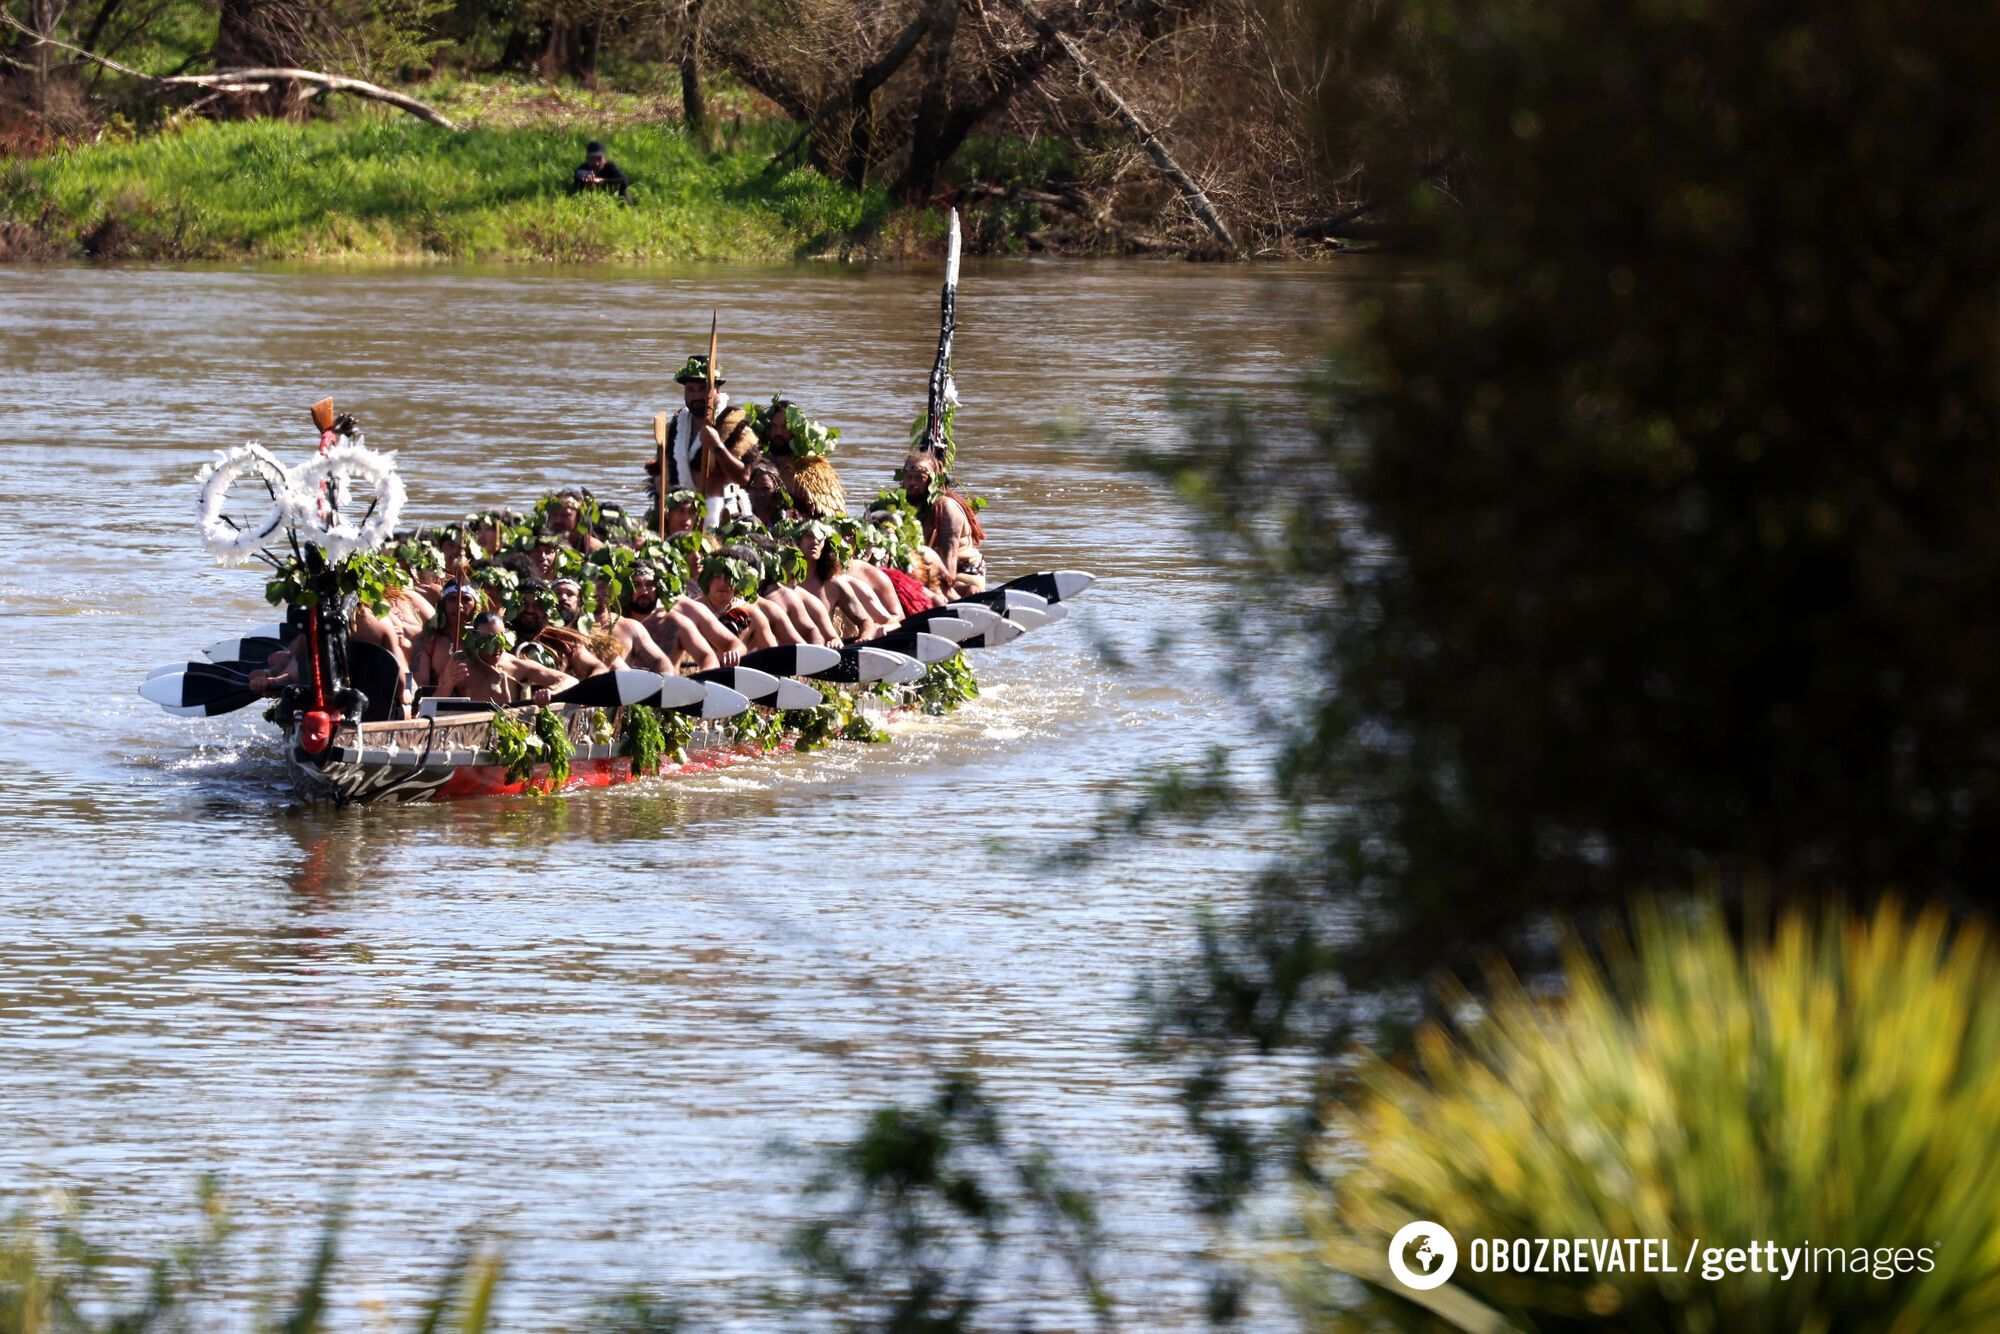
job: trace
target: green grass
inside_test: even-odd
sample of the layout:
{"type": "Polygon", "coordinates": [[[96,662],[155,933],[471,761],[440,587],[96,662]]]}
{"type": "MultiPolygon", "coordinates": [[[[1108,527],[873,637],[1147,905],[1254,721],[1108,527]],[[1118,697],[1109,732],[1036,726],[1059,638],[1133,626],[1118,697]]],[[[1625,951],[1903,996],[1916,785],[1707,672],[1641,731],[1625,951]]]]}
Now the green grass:
{"type": "Polygon", "coordinates": [[[1303,1323],[1314,1329],[1616,1329],[1701,1332],[1785,1330],[1968,1330],[2000,1328],[2000,943],[1976,925],[1953,929],[1937,911],[1911,916],[1890,905],[1871,918],[1794,916],[1738,946],[1716,912],[1641,911],[1633,945],[1609,942],[1603,964],[1572,948],[1561,1000],[1501,979],[1480,1020],[1455,1036],[1432,1028],[1419,1040],[1420,1071],[1373,1059],[1360,1071],[1360,1093],[1330,1107],[1321,1186],[1304,1194],[1304,1245],[1285,1266],[1303,1323]],[[1680,1266],[1698,1240],[1696,1273],[1475,1274],[1467,1258],[1473,1238],[1626,1238],[1666,1238],[1680,1266]],[[1427,1294],[1406,1293],[1387,1273],[1386,1240],[1412,1219],[1434,1220],[1455,1234],[1461,1261],[1449,1284],[1427,1294]],[[1838,1249],[1853,1272],[1701,1272],[1725,1250],[1759,1242],[1838,1249]],[[1928,1248],[1928,1270],[1915,1273],[1917,1248],[1928,1248]]]}
{"type": "Polygon", "coordinates": [[[856,233],[914,237],[925,230],[890,219],[882,190],[855,192],[806,169],[767,173],[766,164],[787,131],[780,123],[725,125],[717,151],[705,153],[674,125],[627,125],[606,132],[614,158],[636,184],[636,207],[606,197],[570,197],[565,188],[585,137],[577,125],[475,126],[456,134],[403,117],[370,115],[335,121],[198,123],[146,137],[96,143],[0,168],[0,256],[173,259],[322,259],[625,262],[700,259],[764,261],[845,252],[856,233]]]}

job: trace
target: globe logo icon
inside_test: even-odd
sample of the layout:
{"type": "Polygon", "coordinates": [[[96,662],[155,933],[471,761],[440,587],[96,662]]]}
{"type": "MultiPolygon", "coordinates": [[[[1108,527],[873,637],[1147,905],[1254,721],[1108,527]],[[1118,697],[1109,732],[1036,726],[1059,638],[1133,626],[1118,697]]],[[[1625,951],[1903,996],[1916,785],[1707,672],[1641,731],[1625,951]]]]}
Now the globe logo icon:
{"type": "Polygon", "coordinates": [[[1418,1291],[1434,1289],[1448,1281],[1457,1264],[1458,1250],[1455,1240],[1447,1230],[1433,1222],[1419,1219],[1400,1228],[1389,1243],[1387,1256],[1390,1268],[1397,1281],[1407,1288],[1418,1291]]]}

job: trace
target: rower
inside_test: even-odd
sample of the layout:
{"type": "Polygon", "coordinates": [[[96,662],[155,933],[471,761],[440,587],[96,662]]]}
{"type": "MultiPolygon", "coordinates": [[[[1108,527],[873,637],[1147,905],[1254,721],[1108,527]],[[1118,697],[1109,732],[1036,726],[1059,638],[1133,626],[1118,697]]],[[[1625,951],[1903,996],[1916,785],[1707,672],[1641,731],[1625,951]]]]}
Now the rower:
{"type": "Polygon", "coordinates": [[[667,498],[666,533],[669,538],[683,533],[696,531],[700,528],[703,510],[703,497],[691,488],[672,491],[667,498]]]}
{"type": "Polygon", "coordinates": [[[758,569],[757,608],[763,614],[777,644],[813,643],[824,644],[835,638],[831,621],[824,604],[815,596],[785,581],[786,547],[775,539],[764,535],[756,535],[740,552],[740,558],[758,569]]]}
{"type": "Polygon", "coordinates": [[[905,494],[916,507],[926,542],[939,556],[955,593],[961,596],[985,590],[985,566],[980,548],[986,537],[970,503],[950,488],[942,457],[932,451],[913,452],[902,465],[901,480],[905,494]]]}
{"type": "Polygon", "coordinates": [[[708,670],[718,666],[735,665],[747,650],[746,645],[699,602],[688,598],[673,599],[663,595],[660,574],[653,566],[642,562],[632,568],[632,586],[625,603],[630,614],[637,617],[659,653],[676,664],[686,660],[694,671],[708,670]]]}
{"type": "Polygon", "coordinates": [[[568,543],[564,535],[547,527],[537,527],[525,542],[525,562],[528,573],[535,579],[546,583],[556,577],[561,564],[562,551],[568,543]]]}
{"type": "Polygon", "coordinates": [[[566,673],[521,658],[510,652],[513,640],[498,612],[481,612],[464,634],[464,652],[454,655],[438,689],[441,695],[456,696],[498,706],[530,702],[541,705],[550,704],[553,693],[575,683],[566,673]]]}
{"type": "Polygon", "coordinates": [[[586,637],[574,630],[553,624],[560,609],[560,600],[555,590],[544,582],[532,581],[523,584],[517,593],[512,627],[516,635],[520,657],[564,672],[572,678],[581,679],[609,670],[590,648],[586,637]]]}
{"type": "Polygon", "coordinates": [[[543,500],[542,508],[546,530],[580,552],[587,553],[601,548],[607,544],[592,532],[590,524],[586,520],[586,507],[593,508],[588,490],[575,488],[566,488],[543,500]]]}
{"type": "Polygon", "coordinates": [[[751,515],[768,528],[775,527],[786,518],[791,505],[791,498],[778,467],[768,458],[758,457],[751,465],[748,479],[743,489],[747,493],[751,515]]]}
{"type": "Polygon", "coordinates": [[[443,587],[433,616],[420,643],[412,666],[420,685],[435,687],[446,673],[451,658],[460,651],[463,631],[483,609],[485,598],[477,587],[452,581],[443,587]]]}
{"type": "Polygon", "coordinates": [[[892,606],[885,606],[867,582],[845,571],[832,525],[815,519],[799,526],[793,539],[806,565],[806,576],[800,587],[839,617],[838,629],[846,632],[841,640],[870,639],[895,627],[902,618],[892,606]]]}
{"type": "MultiPolygon", "coordinates": [[[[659,645],[644,622],[620,611],[621,586],[612,570],[603,566],[595,566],[595,596],[597,610],[592,614],[597,634],[609,636],[618,646],[619,652],[613,655],[629,666],[666,675],[676,674],[679,670],[673,653],[659,645]]],[[[601,650],[597,656],[607,661],[611,660],[601,650]]]]}
{"type": "MultiPolygon", "coordinates": [[[[684,405],[667,423],[663,445],[667,490],[693,488],[701,493],[706,511],[703,525],[711,529],[720,523],[724,490],[731,485],[741,486],[748,476],[747,456],[757,447],[757,438],[744,411],[731,406],[721,387],[726,381],[719,376],[713,381],[716,396],[711,403],[708,356],[691,355],[674,377],[683,389],[684,405]]],[[[648,483],[657,496],[662,460],[657,453],[648,467],[648,483]]]]}
{"type": "Polygon", "coordinates": [[[583,589],[579,580],[565,576],[554,581],[551,586],[557,598],[557,619],[560,624],[588,636],[596,629],[597,618],[594,612],[585,611],[583,607],[583,589]]]}
{"type": "Polygon", "coordinates": [[[764,612],[738,594],[732,572],[726,562],[732,558],[720,553],[703,566],[700,576],[701,606],[752,650],[776,646],[778,641],[764,612]]]}

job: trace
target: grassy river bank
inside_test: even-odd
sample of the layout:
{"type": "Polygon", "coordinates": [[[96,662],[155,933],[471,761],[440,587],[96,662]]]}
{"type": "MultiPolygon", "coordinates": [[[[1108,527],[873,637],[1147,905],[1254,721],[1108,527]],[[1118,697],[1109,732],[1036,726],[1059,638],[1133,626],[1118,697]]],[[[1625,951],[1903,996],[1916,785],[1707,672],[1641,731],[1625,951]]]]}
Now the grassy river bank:
{"type": "Polygon", "coordinates": [[[588,131],[561,124],[474,126],[457,133],[404,118],[360,116],[345,120],[202,122],[143,136],[117,135],[0,167],[0,259],[286,260],[631,262],[692,259],[747,260],[894,255],[921,247],[941,234],[935,215],[893,208],[880,188],[857,192],[808,169],[770,170],[785,126],[742,122],[707,153],[673,124],[632,125],[606,130],[615,159],[635,182],[634,203],[565,193],[588,131]]]}

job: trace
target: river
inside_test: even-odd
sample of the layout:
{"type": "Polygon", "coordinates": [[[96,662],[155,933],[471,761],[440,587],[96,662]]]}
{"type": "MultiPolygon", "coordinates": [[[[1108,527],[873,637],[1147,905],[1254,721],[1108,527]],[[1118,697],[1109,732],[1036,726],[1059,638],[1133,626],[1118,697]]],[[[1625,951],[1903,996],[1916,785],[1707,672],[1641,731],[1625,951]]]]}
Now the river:
{"type": "Polygon", "coordinates": [[[55,1185],[87,1196],[86,1230],[129,1261],[193,1232],[197,1178],[216,1171],[257,1255],[295,1275],[346,1161],[355,1161],[338,1325],[362,1327],[369,1303],[407,1313],[467,1228],[492,1229],[507,1255],[500,1313],[511,1328],[576,1327],[603,1293],[648,1284],[720,1323],[756,1326],[813,1147],[854,1134],[868,1108],[925,1091],[928,1064],[969,1060],[1028,1137],[1048,1143],[1104,1200],[1110,1284],[1132,1328],[1199,1324],[1199,1295],[1184,1258],[1201,1240],[1179,1182],[1190,1147],[1165,1073],[1128,1055],[1139,974],[1188,948],[1194,914],[1256,860],[1257,807],[1232,824],[1164,836],[1085,871],[1052,872],[1042,857],[1086,833],[1104,798],[1240,734],[1245,702],[1284,688],[1255,664],[1228,664],[1203,628],[1227,587],[1200,559],[1179,502],[1123,465],[1131,447],[1179,438],[1175,388],[1276,402],[1375,274],[1364,268],[993,261],[966,265],[956,354],[962,484],[988,499],[990,569],[1086,568],[1102,578],[1068,621],[977,659],[985,694],[955,717],[898,724],[893,742],[558,797],[341,811],[296,805],[257,711],[206,720],[173,719],[136,695],[145,670],[271,618],[255,571],[217,569],[196,537],[194,472],[214,449],[259,438],[291,463],[313,446],[305,405],[330,392],[399,463],[411,496],[405,522],[441,520],[576,482],[637,506],[651,414],[674,398],[671,374],[720,309],[723,371],[740,395],[786,394],[843,432],[837,459],[852,500],[888,483],[935,345],[936,273],[914,268],[695,268],[656,271],[0,268],[0,758],[0,1215],[55,1185]],[[1134,662],[1114,671],[1095,648],[1107,641],[1134,662]]]}

